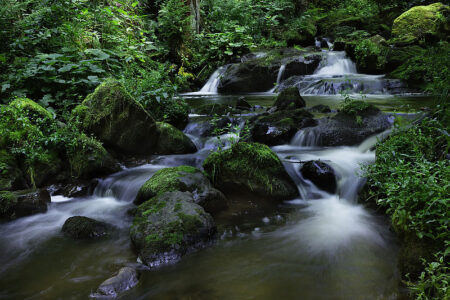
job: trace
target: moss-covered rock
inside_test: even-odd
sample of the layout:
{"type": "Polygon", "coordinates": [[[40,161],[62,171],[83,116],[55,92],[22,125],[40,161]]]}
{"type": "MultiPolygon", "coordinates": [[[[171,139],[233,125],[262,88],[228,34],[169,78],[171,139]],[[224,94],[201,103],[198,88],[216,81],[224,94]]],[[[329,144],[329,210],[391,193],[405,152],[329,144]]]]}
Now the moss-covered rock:
{"type": "Polygon", "coordinates": [[[196,153],[197,149],[194,143],[181,131],[175,127],[167,123],[161,122],[157,122],[156,124],[158,136],[159,136],[155,149],[155,153],[160,154],[177,154],[196,153]]]}
{"type": "Polygon", "coordinates": [[[24,173],[27,180],[30,186],[35,187],[42,187],[54,179],[55,175],[59,174],[63,166],[63,162],[58,154],[56,150],[49,149],[48,151],[40,154],[40,159],[33,162],[25,166],[24,173]]]}
{"type": "Polygon", "coordinates": [[[274,106],[276,107],[278,111],[283,110],[292,110],[302,108],[306,106],[306,104],[304,100],[301,96],[299,91],[298,88],[294,87],[289,87],[280,92],[275,101],[273,105],[274,106]]]}
{"type": "Polygon", "coordinates": [[[110,225],[87,217],[81,216],[74,216],[67,219],[63,225],[62,230],[61,230],[64,234],[64,235],[73,239],[90,239],[99,238],[105,236],[109,233],[110,229],[110,225]]]}
{"type": "Polygon", "coordinates": [[[30,190],[24,190],[11,192],[5,191],[0,192],[0,219],[5,220],[10,220],[39,213],[43,213],[47,211],[47,205],[50,201],[50,196],[47,190],[43,189],[34,189],[30,190]]]}
{"type": "Polygon", "coordinates": [[[142,262],[151,267],[155,267],[164,264],[178,261],[184,255],[192,250],[204,247],[211,242],[214,237],[216,230],[212,217],[204,211],[202,207],[194,203],[193,195],[188,192],[168,192],[152,198],[139,206],[136,213],[130,232],[130,236],[142,262]]]}
{"type": "Polygon", "coordinates": [[[380,74],[385,72],[386,60],[386,56],[389,49],[387,46],[386,40],[382,37],[378,35],[376,35],[370,38],[362,40],[357,43],[354,51],[354,55],[356,59],[356,63],[358,71],[362,73],[373,74],[380,74]]]}
{"type": "Polygon", "coordinates": [[[315,37],[317,33],[317,28],[313,19],[314,18],[298,18],[294,20],[286,27],[289,29],[283,32],[283,39],[286,40],[288,46],[291,47],[295,45],[299,45],[305,47],[314,45],[315,37]]]}
{"type": "Polygon", "coordinates": [[[227,207],[227,201],[225,197],[221,192],[214,188],[210,182],[202,172],[194,167],[186,166],[178,166],[180,167],[167,168],[160,170],[153,175],[140,189],[135,200],[135,204],[140,204],[154,197],[167,192],[181,191],[182,192],[191,192],[196,203],[202,206],[208,213],[215,213],[227,207]]]}
{"type": "Polygon", "coordinates": [[[76,142],[76,146],[70,151],[67,154],[73,175],[78,178],[88,178],[110,174],[120,170],[120,166],[104,148],[101,143],[92,138],[85,135],[86,134],[81,134],[76,142]]]}
{"type": "Polygon", "coordinates": [[[386,68],[385,68],[387,72],[392,72],[397,68],[404,64],[408,64],[408,60],[414,57],[421,57],[425,53],[425,49],[417,45],[410,45],[412,46],[398,47],[390,47],[386,54],[386,68]]]}
{"type": "Polygon", "coordinates": [[[0,190],[14,190],[26,187],[25,179],[22,172],[17,163],[15,157],[2,148],[0,151],[0,190]]]}
{"type": "Polygon", "coordinates": [[[228,149],[223,151],[212,153],[205,161],[203,166],[208,176],[214,185],[225,194],[243,189],[267,199],[282,200],[292,199],[299,195],[297,187],[293,181],[286,172],[282,163],[275,153],[268,146],[257,143],[249,143],[239,142],[228,149]]]}
{"type": "Polygon", "coordinates": [[[362,142],[369,137],[390,128],[392,124],[387,115],[383,113],[377,108],[363,101],[352,101],[344,106],[339,113],[332,117],[320,119],[317,127],[311,128],[311,133],[315,138],[315,142],[317,146],[329,146],[356,145],[362,142]]]}
{"type": "Polygon", "coordinates": [[[288,143],[296,133],[299,130],[303,128],[318,125],[311,114],[303,109],[292,109],[290,110],[284,110],[275,112],[271,114],[265,114],[253,117],[250,121],[250,135],[252,141],[265,144],[270,146],[288,143]]]}
{"type": "Polygon", "coordinates": [[[413,7],[401,15],[394,21],[392,29],[392,43],[403,45],[415,43],[423,44],[426,42],[434,39],[445,38],[450,31],[450,26],[448,17],[450,14],[450,10],[449,6],[439,3],[435,3],[427,6],[417,6],[413,7]]]}
{"type": "Polygon", "coordinates": [[[47,119],[45,118],[51,119],[53,118],[52,114],[44,108],[35,102],[30,99],[26,98],[16,98],[16,99],[12,101],[9,105],[25,113],[30,120],[34,121],[39,118],[42,119],[47,119]]]}
{"type": "Polygon", "coordinates": [[[111,148],[120,153],[144,155],[145,154],[151,154],[155,149],[158,138],[158,134],[154,120],[124,89],[119,82],[108,80],[103,83],[78,106],[73,111],[73,116],[81,122],[82,129],[89,133],[93,133],[107,148],[111,148]]]}

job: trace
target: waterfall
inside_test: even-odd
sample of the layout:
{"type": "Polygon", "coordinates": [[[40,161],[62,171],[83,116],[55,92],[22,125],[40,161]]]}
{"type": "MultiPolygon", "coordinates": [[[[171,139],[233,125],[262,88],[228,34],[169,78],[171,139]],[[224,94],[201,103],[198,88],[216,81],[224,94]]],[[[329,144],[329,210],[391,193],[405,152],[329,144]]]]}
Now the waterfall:
{"type": "Polygon", "coordinates": [[[218,90],[218,85],[219,87],[221,77],[225,70],[226,70],[226,66],[221,66],[223,67],[218,68],[210,77],[206,83],[201,89],[198,93],[201,94],[217,94],[218,90]]]}
{"type": "Polygon", "coordinates": [[[307,128],[297,132],[295,136],[292,139],[290,144],[294,146],[298,146],[311,147],[317,146],[318,142],[319,136],[315,131],[314,128],[307,128]]]}
{"type": "Polygon", "coordinates": [[[356,65],[351,59],[347,58],[345,52],[341,51],[337,52],[329,51],[325,60],[324,59],[325,65],[321,64],[317,70],[315,71],[314,75],[325,76],[344,75],[353,74],[357,74],[356,65]]]}
{"type": "Polygon", "coordinates": [[[280,83],[286,67],[286,65],[281,65],[277,76],[276,86],[270,90],[269,89],[269,93],[271,93],[275,92],[276,89],[280,83]]]}

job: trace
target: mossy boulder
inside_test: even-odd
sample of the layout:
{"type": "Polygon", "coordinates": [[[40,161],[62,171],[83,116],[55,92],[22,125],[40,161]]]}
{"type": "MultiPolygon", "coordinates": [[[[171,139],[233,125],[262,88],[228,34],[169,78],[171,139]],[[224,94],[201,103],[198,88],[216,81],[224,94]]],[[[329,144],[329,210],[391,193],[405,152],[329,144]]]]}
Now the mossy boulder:
{"type": "Polygon", "coordinates": [[[199,170],[193,167],[187,166],[178,166],[180,167],[167,168],[160,170],[153,175],[140,189],[135,200],[135,204],[140,204],[154,197],[167,192],[176,192],[174,191],[188,192],[192,193],[195,203],[201,205],[208,213],[215,213],[226,208],[227,206],[227,200],[221,192],[214,188],[206,176],[199,170]]]}
{"type": "Polygon", "coordinates": [[[283,164],[277,156],[268,146],[257,143],[251,143],[239,142],[228,149],[223,151],[213,153],[207,157],[203,165],[204,169],[214,186],[226,194],[237,191],[244,190],[250,192],[267,199],[280,200],[287,200],[297,197],[299,194],[297,187],[284,168],[283,164]]]}
{"type": "Polygon", "coordinates": [[[317,28],[312,18],[296,18],[287,26],[288,30],[283,32],[283,40],[286,40],[288,46],[291,47],[295,45],[299,45],[303,47],[310,46],[314,45],[315,37],[317,33],[317,28]]]}
{"type": "Polygon", "coordinates": [[[278,111],[283,110],[292,110],[302,108],[306,106],[306,102],[305,101],[301,96],[299,91],[298,88],[294,87],[289,87],[280,92],[275,101],[273,105],[274,106],[276,107],[278,111]]]}
{"type": "Polygon", "coordinates": [[[275,112],[271,114],[267,113],[259,116],[256,116],[250,119],[250,132],[251,140],[254,142],[262,143],[270,146],[289,143],[290,141],[297,131],[303,128],[318,125],[311,114],[303,109],[292,109],[290,110],[284,110],[275,112]]]}
{"type": "Polygon", "coordinates": [[[387,72],[392,72],[397,68],[404,64],[408,64],[408,60],[415,57],[422,57],[426,50],[418,45],[409,45],[411,46],[399,47],[390,47],[386,54],[386,68],[385,68],[387,72]]]}
{"type": "Polygon", "coordinates": [[[357,69],[360,73],[373,74],[381,74],[385,72],[386,62],[386,56],[389,49],[387,46],[386,40],[382,37],[378,35],[373,36],[373,37],[359,41],[357,43],[354,51],[354,55],[356,59],[356,63],[357,69]]]}
{"type": "Polygon", "coordinates": [[[450,31],[450,26],[448,17],[450,14],[450,7],[441,3],[435,3],[427,6],[417,6],[413,7],[398,17],[394,22],[392,28],[392,37],[391,42],[398,45],[404,45],[416,43],[423,44],[429,41],[436,40],[446,37],[450,31]]]}
{"type": "Polygon", "coordinates": [[[176,191],[178,192],[168,192],[152,198],[139,206],[136,212],[130,232],[131,239],[143,263],[151,267],[155,267],[163,264],[176,262],[187,253],[199,248],[202,248],[211,243],[216,233],[216,228],[212,218],[202,207],[195,203],[192,193],[176,191]]]}
{"type": "Polygon", "coordinates": [[[155,153],[160,154],[177,154],[196,153],[197,149],[194,143],[181,131],[175,127],[167,123],[161,122],[156,122],[157,133],[159,137],[156,144],[155,153]]]}
{"type": "Polygon", "coordinates": [[[43,213],[47,211],[47,205],[50,201],[50,195],[47,190],[43,189],[34,189],[30,190],[24,190],[11,192],[9,191],[4,191],[0,192],[0,219],[5,220],[10,220],[14,219],[39,213],[43,213]]]}
{"type": "Polygon", "coordinates": [[[89,137],[82,133],[77,140],[76,147],[67,153],[72,173],[76,178],[90,178],[98,176],[107,175],[121,170],[119,165],[106,150],[102,145],[102,144],[93,138],[89,137]]]}
{"type": "Polygon", "coordinates": [[[300,170],[304,178],[310,180],[315,185],[319,188],[323,190],[333,194],[336,192],[337,186],[335,172],[332,167],[324,162],[319,160],[317,161],[309,161],[303,164],[300,170]]]}
{"type": "Polygon", "coordinates": [[[63,162],[60,157],[56,150],[50,150],[41,154],[39,160],[32,163],[25,167],[24,172],[26,180],[27,179],[29,186],[36,187],[42,187],[54,180],[56,175],[60,174],[63,167],[63,162]]]}
{"type": "Polygon", "coordinates": [[[32,121],[37,121],[35,120],[39,118],[42,119],[53,119],[53,118],[52,114],[43,107],[38,104],[32,100],[27,98],[17,98],[8,105],[15,108],[25,113],[28,118],[32,121]]]}
{"type": "Polygon", "coordinates": [[[14,190],[26,187],[26,182],[22,172],[17,163],[15,157],[3,149],[0,149],[0,190],[14,190]]]}
{"type": "Polygon", "coordinates": [[[132,98],[124,89],[119,82],[112,80],[108,80],[103,83],[78,106],[72,112],[74,118],[78,118],[84,131],[94,134],[105,146],[106,148],[110,148],[120,153],[141,155],[150,154],[154,152],[158,138],[158,133],[154,119],[145,111],[143,107],[132,98]]]}
{"type": "Polygon", "coordinates": [[[111,228],[108,224],[87,217],[81,216],[74,216],[67,219],[63,225],[62,230],[61,230],[64,234],[64,235],[73,239],[91,239],[100,238],[106,236],[109,232],[111,228]]]}

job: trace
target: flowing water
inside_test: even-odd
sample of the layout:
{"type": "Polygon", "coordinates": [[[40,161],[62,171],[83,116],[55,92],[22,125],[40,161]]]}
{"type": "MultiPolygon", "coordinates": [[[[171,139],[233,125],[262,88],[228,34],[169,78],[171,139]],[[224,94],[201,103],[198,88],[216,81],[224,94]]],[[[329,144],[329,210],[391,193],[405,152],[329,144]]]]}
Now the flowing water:
{"type": "MultiPolygon", "coordinates": [[[[273,147],[298,187],[301,197],[276,204],[268,204],[255,211],[223,213],[216,218],[219,233],[217,242],[210,248],[185,256],[179,263],[143,272],[138,286],[122,295],[121,299],[387,299],[397,299],[399,292],[399,278],[396,266],[396,249],[395,240],[388,228],[387,220],[357,203],[357,193],[364,181],[360,176],[361,166],[373,162],[375,156],[372,148],[378,137],[371,137],[357,147],[316,147],[314,132],[300,131],[289,144],[273,147]],[[336,172],[338,180],[338,190],[335,195],[320,190],[301,176],[298,162],[318,159],[330,164],[336,172]]],[[[113,275],[122,265],[136,265],[136,255],[132,249],[128,234],[132,219],[127,212],[134,207],[132,203],[140,186],[160,168],[185,164],[201,167],[202,162],[216,146],[216,139],[200,137],[196,128],[205,117],[191,115],[191,122],[184,130],[200,149],[197,153],[185,155],[154,156],[149,164],[125,170],[101,180],[92,196],[72,199],[54,196],[47,212],[0,225],[0,299],[87,299],[102,281],[113,275]],[[65,219],[75,215],[83,215],[113,224],[115,229],[112,235],[99,241],[74,241],[64,238],[60,231],[65,219]]],[[[414,110],[427,103],[428,98],[380,96],[366,98],[385,111],[414,110]]],[[[190,96],[187,100],[193,107],[206,103],[235,103],[239,96],[214,95],[215,80],[210,79],[204,93],[190,96]]],[[[353,64],[331,59],[326,65],[322,65],[311,78],[330,75],[345,70],[353,73],[353,64]]],[[[336,96],[318,95],[305,97],[308,106],[325,103],[335,109],[340,101],[336,96]]],[[[273,102],[273,94],[245,95],[250,103],[268,106],[273,102]]],[[[252,195],[243,194],[229,196],[233,201],[246,202],[251,201],[252,195]]],[[[223,135],[222,140],[237,138],[231,135],[223,135]]]]}

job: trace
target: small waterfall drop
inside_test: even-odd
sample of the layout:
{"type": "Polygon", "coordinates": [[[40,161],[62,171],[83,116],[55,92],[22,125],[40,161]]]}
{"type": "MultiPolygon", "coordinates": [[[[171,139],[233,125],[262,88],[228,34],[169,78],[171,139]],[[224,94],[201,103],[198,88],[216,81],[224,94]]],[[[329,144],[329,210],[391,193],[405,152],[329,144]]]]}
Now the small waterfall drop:
{"type": "Polygon", "coordinates": [[[284,73],[286,66],[287,65],[281,65],[277,76],[276,86],[270,90],[269,89],[269,93],[274,93],[276,89],[281,82],[281,79],[284,73]]]}
{"type": "Polygon", "coordinates": [[[357,74],[356,65],[352,60],[347,57],[344,51],[334,52],[330,51],[327,52],[327,56],[324,61],[324,64],[321,64],[317,70],[315,71],[314,75],[321,76],[329,76],[342,75],[357,74]]]}
{"type": "Polygon", "coordinates": [[[226,66],[221,66],[223,67],[218,68],[210,77],[206,83],[201,89],[198,93],[201,94],[217,94],[218,90],[218,85],[219,87],[221,77],[225,70],[226,70],[226,66]]]}

